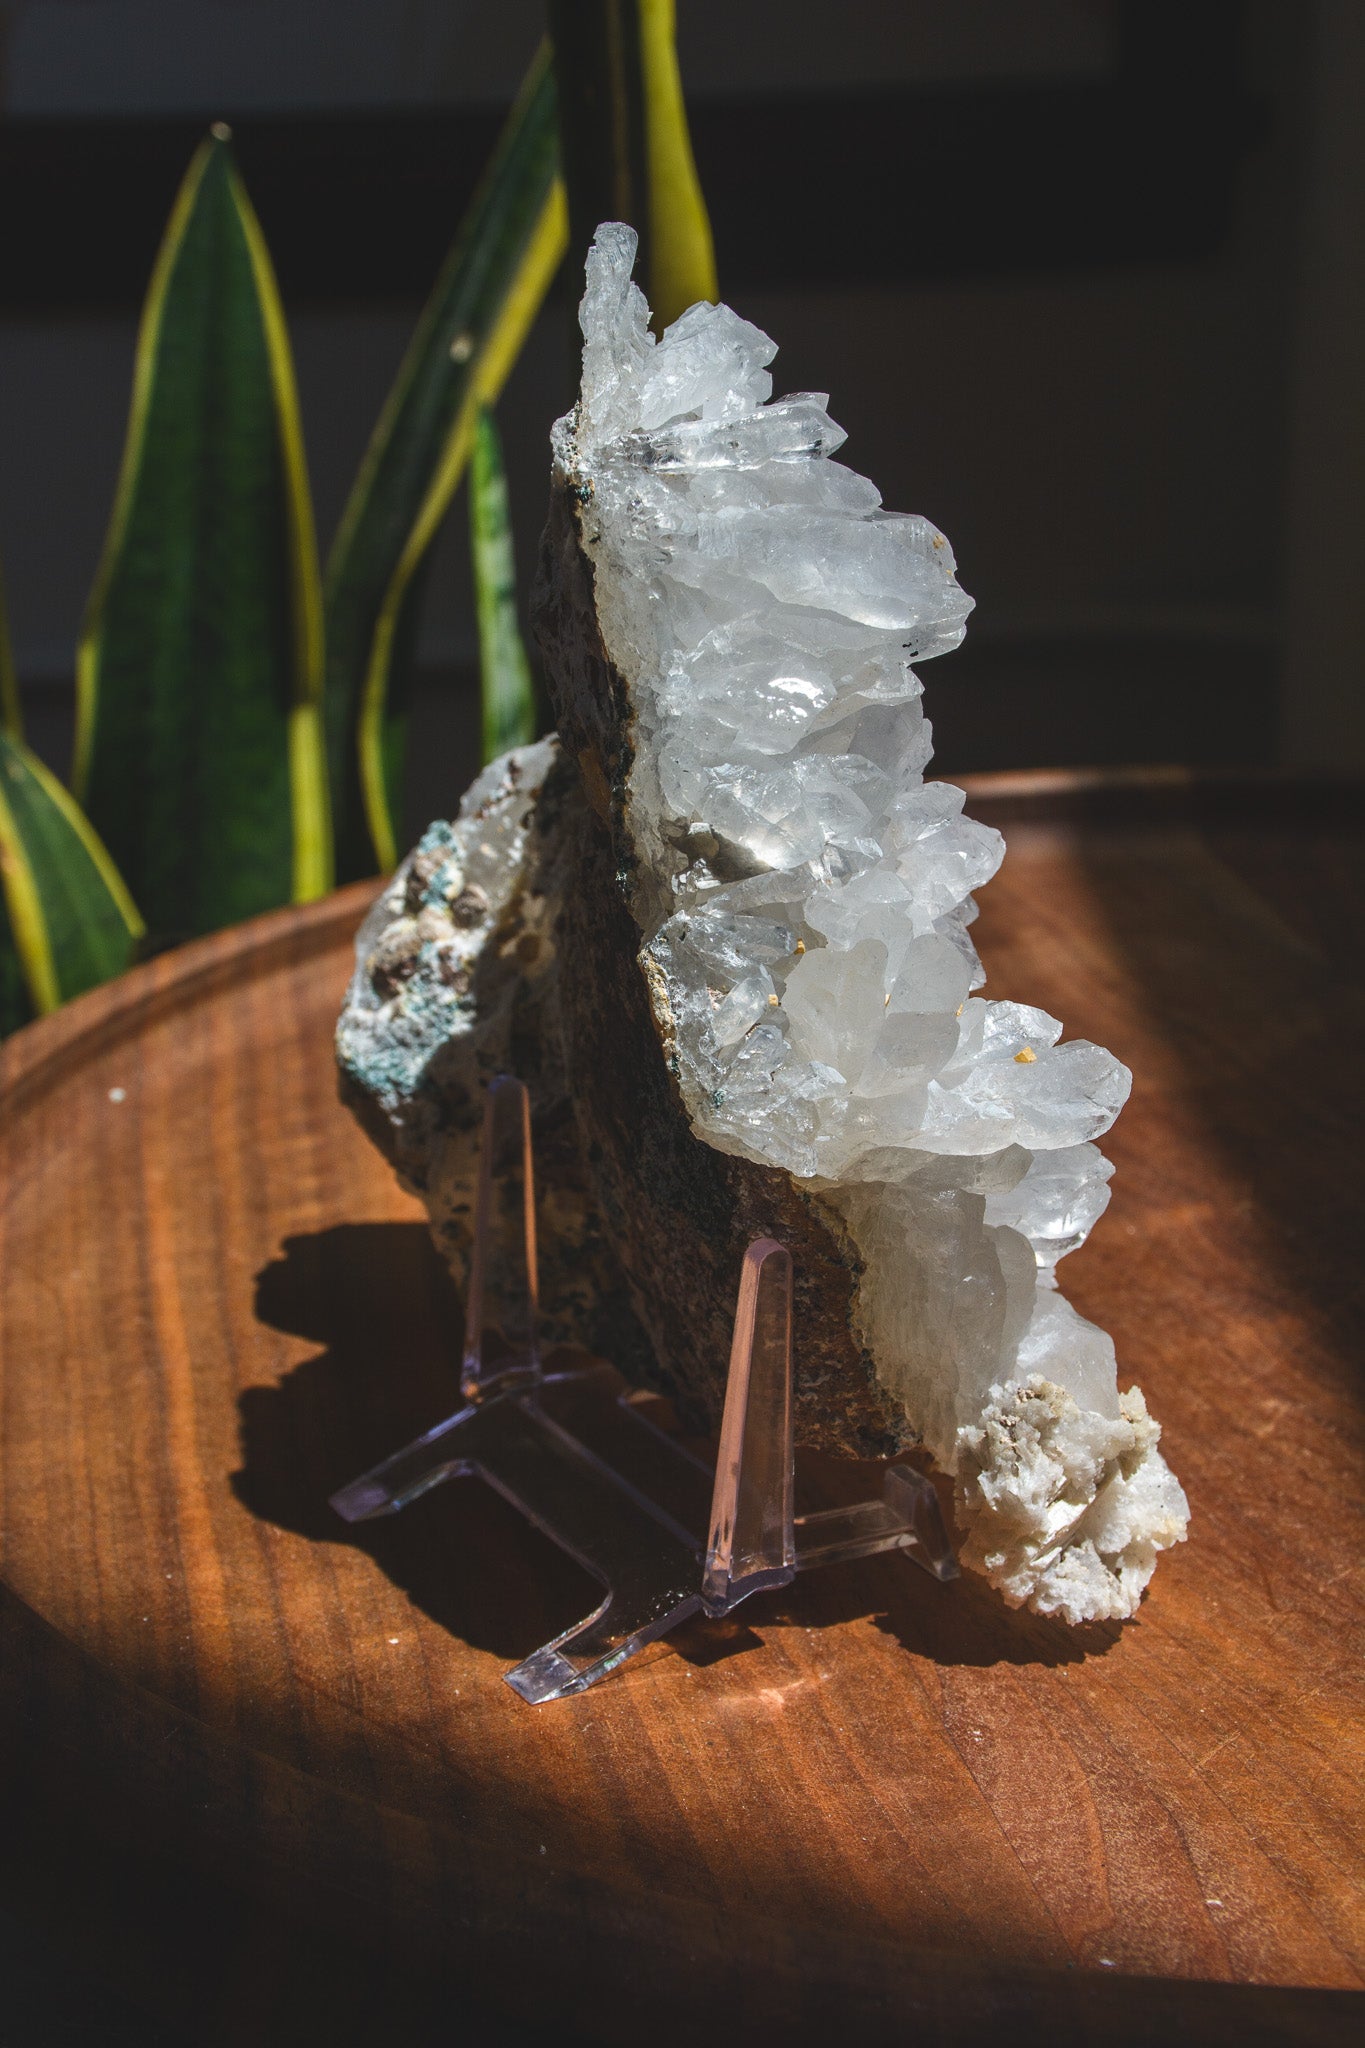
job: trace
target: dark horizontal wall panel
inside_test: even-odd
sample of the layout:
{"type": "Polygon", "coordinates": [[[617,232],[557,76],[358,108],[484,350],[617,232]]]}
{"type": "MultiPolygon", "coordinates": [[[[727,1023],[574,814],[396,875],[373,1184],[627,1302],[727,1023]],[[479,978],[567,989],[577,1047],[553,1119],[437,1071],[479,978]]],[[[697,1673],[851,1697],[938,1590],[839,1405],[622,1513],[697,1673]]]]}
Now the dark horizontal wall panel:
{"type": "MultiPolygon", "coordinates": [[[[1265,131],[1264,109],[1236,83],[1232,44],[1209,52],[1210,61],[1153,67],[1129,61],[1109,84],[943,89],[694,104],[691,112],[696,153],[713,216],[723,287],[733,296],[755,286],[884,282],[1202,260],[1217,250],[1231,224],[1241,160],[1265,131]]],[[[424,296],[490,151],[502,119],[496,110],[245,117],[234,125],[239,154],[288,298],[297,303],[375,303],[424,296]]],[[[0,125],[0,199],[6,224],[0,311],[126,310],[139,302],[175,189],[204,126],[199,120],[12,121],[0,125]]]]}
{"type": "Polygon", "coordinates": [[[1120,89],[1069,87],[865,97],[835,106],[817,99],[748,108],[738,136],[699,108],[693,129],[703,188],[711,195],[721,276],[755,286],[810,282],[883,282],[1065,271],[1138,263],[1187,263],[1215,254],[1230,229],[1242,157],[1263,131],[1257,108],[1233,93],[1214,100],[1172,93],[1153,105],[1120,89]]]}

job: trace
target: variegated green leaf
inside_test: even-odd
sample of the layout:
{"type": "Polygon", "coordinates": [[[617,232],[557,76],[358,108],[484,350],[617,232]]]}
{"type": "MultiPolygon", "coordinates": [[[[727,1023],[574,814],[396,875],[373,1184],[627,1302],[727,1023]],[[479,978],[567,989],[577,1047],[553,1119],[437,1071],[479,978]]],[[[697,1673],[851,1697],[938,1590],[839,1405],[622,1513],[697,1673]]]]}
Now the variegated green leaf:
{"type": "Polygon", "coordinates": [[[634,225],[642,243],[639,270],[658,327],[666,326],[692,303],[718,298],[712,236],[693,156],[676,53],[675,0],[550,0],[549,13],[560,92],[563,152],[574,254],[585,252],[599,223],[610,218],[634,225]]]}
{"type": "Polygon", "coordinates": [[[517,620],[514,553],[506,480],[499,435],[490,412],[481,408],[476,425],[470,480],[470,524],[472,565],[480,650],[483,761],[487,762],[515,746],[524,745],[536,737],[535,696],[530,667],[517,620]]]}
{"type": "Polygon", "coordinates": [[[562,257],[566,239],[566,215],[558,164],[554,83],[547,51],[538,54],[423,314],[362,466],[329,561],[326,586],[328,744],[340,874],[344,880],[395,862],[418,589],[428,551],[470,458],[478,408],[496,401],[562,257]]]}
{"type": "Polygon", "coordinates": [[[128,966],[143,929],[140,917],[108,854],[74,800],[24,743],[6,731],[0,733],[0,1034],[114,976],[128,966]]]}
{"type": "Polygon", "coordinates": [[[331,839],[322,728],[321,598],[301,429],[285,324],[265,243],[232,158],[226,130],[215,129],[196,154],[177,199],[154,271],[138,342],[129,431],[110,530],[79,649],[76,789],[160,938],[205,931],[287,901],[321,895],[332,881],[331,839]]]}

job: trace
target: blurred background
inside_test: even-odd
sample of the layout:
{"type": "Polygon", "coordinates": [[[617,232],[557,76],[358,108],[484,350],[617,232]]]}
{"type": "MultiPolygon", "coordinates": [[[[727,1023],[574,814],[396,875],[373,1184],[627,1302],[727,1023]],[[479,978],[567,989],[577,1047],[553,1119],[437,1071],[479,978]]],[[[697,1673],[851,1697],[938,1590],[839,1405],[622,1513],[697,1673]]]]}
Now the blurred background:
{"type": "MultiPolygon", "coordinates": [[[[1356,0],[954,0],[679,0],[679,51],[724,296],[779,341],[778,389],[830,389],[852,464],[874,476],[889,506],[926,512],[949,533],[977,607],[964,649],[925,676],[941,771],[1114,762],[1365,764],[1365,413],[1360,398],[1365,259],[1365,8],[1356,0]]],[[[8,0],[0,9],[0,181],[7,225],[0,277],[0,539],[30,739],[64,773],[70,747],[73,648],[110,506],[125,421],[137,313],[176,184],[207,120],[229,120],[289,310],[323,546],[421,304],[544,25],[536,0],[8,0]]],[[[478,764],[477,655],[462,493],[440,546],[422,630],[406,827],[449,809],[478,764]]],[[[529,586],[545,495],[548,423],[571,402],[576,258],[551,296],[500,407],[524,595],[529,586]]]]}

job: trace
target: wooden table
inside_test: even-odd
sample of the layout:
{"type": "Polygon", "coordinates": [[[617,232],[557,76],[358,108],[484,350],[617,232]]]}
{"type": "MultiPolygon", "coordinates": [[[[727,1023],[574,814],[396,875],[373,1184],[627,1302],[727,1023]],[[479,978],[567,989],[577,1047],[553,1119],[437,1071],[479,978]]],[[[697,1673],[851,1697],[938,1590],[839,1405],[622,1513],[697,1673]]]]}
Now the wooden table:
{"type": "MultiPolygon", "coordinates": [[[[0,1322],[0,1762],[6,1896],[197,2042],[367,2038],[437,2017],[471,2040],[501,2039],[494,2013],[572,2038],[974,2040],[1005,2024],[1013,2040],[1340,2041],[1363,2020],[1362,1843],[1360,1257],[1356,1204],[1362,1090],[1360,818],[1301,794],[1038,778],[978,784],[973,808],[1007,826],[1012,850],[977,928],[994,992],[1044,1004],[1133,1066],[1135,1093],[1109,1144],[1118,1169],[1111,1212],[1065,1276],[1078,1307],[1114,1331],[1124,1373],[1143,1383],[1194,1511],[1189,1544],[1165,1559],[1135,1624],[1075,1630],[1011,1612],[975,1577],[947,1590],[893,1557],[832,1569],[663,1645],[586,1697],[530,1710],[501,1683],[502,1670],[586,1605],[578,1572],[482,1487],[451,1484],[394,1522],[348,1530],[327,1509],[329,1490],[451,1408],[458,1312],[418,1216],[336,1101],[329,1043],[365,887],[170,954],[19,1035],[1,1050],[4,1291],[0,1322]]],[[[807,1475],[827,1499],[848,1475],[807,1475]]]]}

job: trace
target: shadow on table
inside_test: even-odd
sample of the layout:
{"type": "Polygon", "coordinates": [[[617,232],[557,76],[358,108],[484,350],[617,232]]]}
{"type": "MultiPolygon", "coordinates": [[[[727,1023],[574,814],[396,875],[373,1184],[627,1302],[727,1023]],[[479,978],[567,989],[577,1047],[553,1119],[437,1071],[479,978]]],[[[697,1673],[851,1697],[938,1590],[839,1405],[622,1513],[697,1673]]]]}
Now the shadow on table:
{"type": "MultiPolygon", "coordinates": [[[[596,1581],[487,1485],[452,1480],[395,1517],[349,1526],[328,1505],[332,1492],[457,1408],[461,1307],[452,1284],[420,1223],[351,1224],[291,1237],[256,1277],[256,1315],[266,1325],[326,1346],[271,1386],[249,1387],[240,1397],[242,1464],[231,1480],[236,1497],[256,1516],[304,1537],[358,1546],[438,1625],[473,1646],[514,1662],[590,1613],[600,1597],[596,1581]]],[[[670,1635],[669,1648],[699,1666],[761,1647],[763,1629],[831,1627],[868,1616],[906,1648],[944,1664],[1071,1664],[1109,1649],[1118,1629],[1080,1630],[1012,1612],[972,1573],[945,1588],[902,1558],[884,1557],[812,1572],[779,1594],[763,1596],[724,1623],[695,1620],[670,1635]]],[[[878,1468],[801,1458],[797,1486],[810,1507],[877,1490],[878,1468]]]]}
{"type": "Polygon", "coordinates": [[[348,1526],[328,1504],[333,1491],[462,1405],[458,1381],[463,1317],[458,1297],[421,1223],[352,1224],[289,1238],[256,1278],[256,1315],[262,1323],[327,1346],[272,1385],[247,1388],[240,1397],[242,1465],[231,1479],[236,1496],[254,1515],[309,1539],[351,1544],[366,1552],[417,1607],[442,1627],[472,1645],[513,1662],[581,1617],[600,1597],[590,1576],[487,1486],[458,1480],[440,1486],[399,1515],[348,1526]]]}

